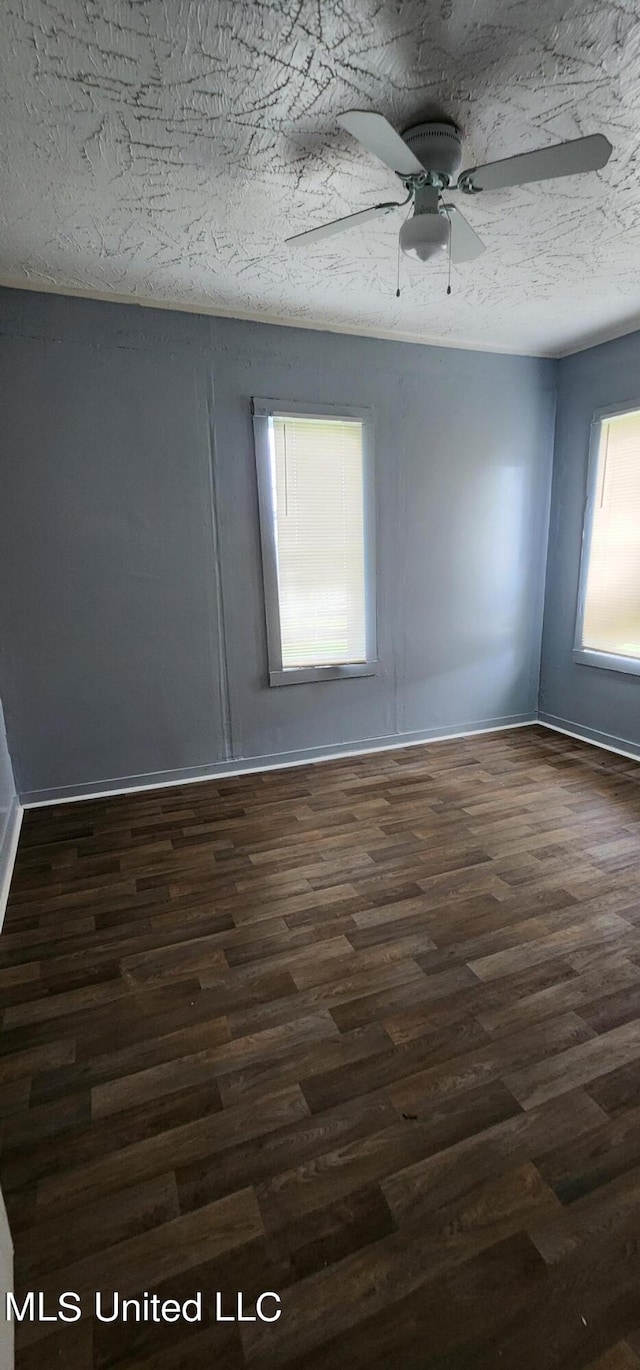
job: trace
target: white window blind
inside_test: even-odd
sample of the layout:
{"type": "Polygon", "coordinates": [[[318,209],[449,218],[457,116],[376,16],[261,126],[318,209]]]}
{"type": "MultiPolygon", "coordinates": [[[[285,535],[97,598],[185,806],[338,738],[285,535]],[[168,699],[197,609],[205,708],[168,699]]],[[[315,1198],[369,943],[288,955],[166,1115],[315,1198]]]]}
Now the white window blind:
{"type": "Polygon", "coordinates": [[[582,646],[587,649],[640,659],[640,410],[601,420],[582,626],[582,646]]]}
{"type": "Polygon", "coordinates": [[[366,662],[366,630],[363,424],[357,419],[272,415],[269,421],[272,496],[275,530],[282,669],[366,662]]]}

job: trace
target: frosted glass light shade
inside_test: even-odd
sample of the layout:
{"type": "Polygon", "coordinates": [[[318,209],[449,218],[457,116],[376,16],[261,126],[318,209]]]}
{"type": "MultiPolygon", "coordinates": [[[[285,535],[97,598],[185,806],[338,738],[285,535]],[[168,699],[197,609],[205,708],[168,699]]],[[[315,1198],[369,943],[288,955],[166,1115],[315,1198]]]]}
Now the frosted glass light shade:
{"type": "Polygon", "coordinates": [[[436,211],[413,216],[402,225],[400,232],[400,246],[403,252],[424,262],[436,257],[448,247],[450,228],[449,219],[444,215],[436,211]]]}

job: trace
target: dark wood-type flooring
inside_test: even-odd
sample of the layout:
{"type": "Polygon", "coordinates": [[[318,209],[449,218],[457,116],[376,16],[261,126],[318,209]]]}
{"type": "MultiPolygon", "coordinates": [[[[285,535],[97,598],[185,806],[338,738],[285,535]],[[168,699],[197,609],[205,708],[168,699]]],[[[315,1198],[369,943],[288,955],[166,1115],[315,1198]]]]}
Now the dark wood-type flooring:
{"type": "Polygon", "coordinates": [[[18,1330],[18,1370],[224,1370],[412,1368],[423,1370],[629,1370],[640,1365],[640,770],[632,761],[533,727],[316,765],[30,811],[25,820],[5,929],[0,941],[2,1182],[15,1236],[17,1290],[79,1291],[87,1313],[77,1325],[23,1324],[18,1330]],[[99,1323],[90,1315],[95,1289],[131,1297],[145,1290],[181,1300],[204,1291],[203,1324],[99,1323]],[[219,1323],[212,1317],[212,1295],[243,1293],[245,1312],[265,1289],[281,1294],[279,1322],[219,1323]]]}

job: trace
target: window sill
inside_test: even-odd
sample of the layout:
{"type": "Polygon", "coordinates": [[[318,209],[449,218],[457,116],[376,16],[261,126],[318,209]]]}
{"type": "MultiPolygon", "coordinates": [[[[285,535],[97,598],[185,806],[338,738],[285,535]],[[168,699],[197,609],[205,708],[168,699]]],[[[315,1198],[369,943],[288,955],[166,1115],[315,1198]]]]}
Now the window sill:
{"type": "Polygon", "coordinates": [[[578,664],[635,675],[640,675],[640,658],[635,658],[584,648],[574,648],[573,653],[573,661],[578,664]]]}
{"type": "Polygon", "coordinates": [[[354,677],[372,676],[377,673],[377,661],[362,663],[351,663],[335,665],[303,667],[269,671],[269,686],[282,686],[296,684],[310,683],[354,677]]]}

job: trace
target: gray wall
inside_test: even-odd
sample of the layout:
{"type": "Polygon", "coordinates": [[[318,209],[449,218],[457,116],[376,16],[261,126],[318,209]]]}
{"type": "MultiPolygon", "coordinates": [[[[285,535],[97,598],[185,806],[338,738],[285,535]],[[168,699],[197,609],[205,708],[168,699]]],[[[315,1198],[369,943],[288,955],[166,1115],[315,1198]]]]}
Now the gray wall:
{"type": "Polygon", "coordinates": [[[20,792],[69,786],[164,769],[191,767],[224,754],[216,586],[210,495],[210,357],[208,321],[184,314],[151,315],[146,311],[9,291],[0,294],[0,392],[3,396],[0,622],[3,645],[0,680],[16,777],[20,792]]]}
{"type": "Polygon", "coordinates": [[[640,333],[635,333],[569,357],[560,361],[551,519],[550,525],[539,705],[541,718],[583,732],[586,736],[640,752],[640,678],[572,662],[587,475],[590,426],[595,408],[640,400],[640,333]]]}
{"type": "Polygon", "coordinates": [[[14,1364],[14,1324],[7,1321],[5,1314],[5,1293],[14,1290],[13,1275],[13,1245],[3,1198],[0,1191],[0,1364],[3,1370],[13,1370],[14,1364]]]}
{"type": "Polygon", "coordinates": [[[14,291],[0,293],[0,368],[5,407],[0,541],[5,548],[0,591],[0,619],[5,645],[1,682],[19,790],[30,797],[94,788],[102,782],[203,772],[231,759],[282,758],[403,735],[427,735],[531,716],[536,707],[555,394],[555,362],[426,347],[14,291]],[[272,689],[266,684],[266,650],[249,399],[253,395],[374,407],[377,452],[379,673],[375,677],[272,689]]]}

